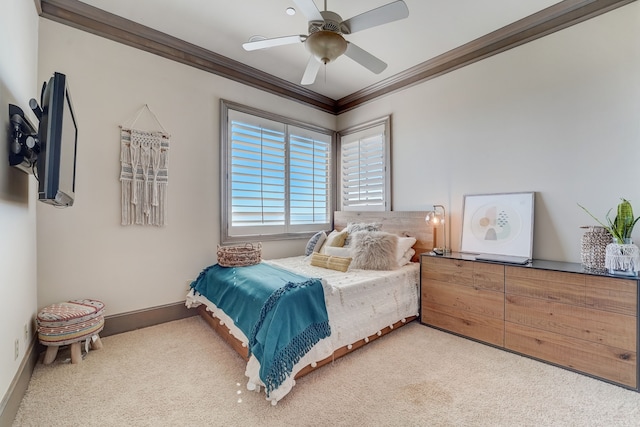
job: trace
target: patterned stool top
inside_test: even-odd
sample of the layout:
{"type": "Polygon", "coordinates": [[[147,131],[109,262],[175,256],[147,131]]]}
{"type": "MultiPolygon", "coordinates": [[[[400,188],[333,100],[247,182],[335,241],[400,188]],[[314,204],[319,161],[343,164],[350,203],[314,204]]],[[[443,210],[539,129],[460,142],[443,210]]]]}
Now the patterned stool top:
{"type": "Polygon", "coordinates": [[[62,303],[53,304],[42,309],[37,316],[37,322],[39,326],[44,326],[48,327],[61,326],[83,322],[102,315],[104,308],[104,304],[100,301],[87,299],[81,300],[73,300],[62,303]]]}
{"type": "Polygon", "coordinates": [[[38,330],[38,336],[40,343],[46,346],[61,346],[85,340],[100,333],[104,326],[104,319],[102,315],[98,317],[85,321],[64,326],[50,327],[40,326],[38,330]]]}

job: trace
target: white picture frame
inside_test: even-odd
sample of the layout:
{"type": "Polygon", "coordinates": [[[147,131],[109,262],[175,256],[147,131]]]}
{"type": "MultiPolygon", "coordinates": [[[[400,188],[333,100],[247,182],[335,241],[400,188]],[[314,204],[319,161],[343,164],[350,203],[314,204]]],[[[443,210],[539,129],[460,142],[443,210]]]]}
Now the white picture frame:
{"type": "Polygon", "coordinates": [[[463,205],[463,217],[461,251],[466,253],[520,256],[531,259],[533,255],[533,237],[535,192],[515,192],[513,193],[479,194],[465,195],[463,205]]]}

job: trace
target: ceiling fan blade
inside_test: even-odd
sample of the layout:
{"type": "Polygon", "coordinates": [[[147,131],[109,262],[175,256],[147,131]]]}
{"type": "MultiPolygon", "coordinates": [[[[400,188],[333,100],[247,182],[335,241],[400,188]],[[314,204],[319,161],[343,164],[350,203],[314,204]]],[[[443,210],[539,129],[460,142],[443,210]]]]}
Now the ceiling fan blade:
{"type": "Polygon", "coordinates": [[[302,42],[306,39],[306,36],[300,35],[293,35],[291,36],[287,36],[254,41],[246,42],[242,46],[245,50],[250,51],[284,45],[292,44],[302,42]]]}
{"type": "Polygon", "coordinates": [[[325,21],[321,14],[319,10],[313,0],[294,0],[294,2],[303,14],[307,19],[309,21],[325,21]]]}
{"type": "Polygon", "coordinates": [[[348,19],[343,22],[349,29],[351,34],[366,29],[406,18],[409,16],[409,11],[407,6],[404,1],[398,0],[393,2],[368,11],[348,19]]]}
{"type": "Polygon", "coordinates": [[[302,85],[309,85],[314,83],[319,70],[322,64],[314,56],[310,56],[310,57],[301,82],[302,85]]]}
{"type": "Polygon", "coordinates": [[[379,74],[387,68],[387,64],[379,59],[351,42],[346,42],[348,43],[345,55],[360,64],[374,73],[379,74]]]}

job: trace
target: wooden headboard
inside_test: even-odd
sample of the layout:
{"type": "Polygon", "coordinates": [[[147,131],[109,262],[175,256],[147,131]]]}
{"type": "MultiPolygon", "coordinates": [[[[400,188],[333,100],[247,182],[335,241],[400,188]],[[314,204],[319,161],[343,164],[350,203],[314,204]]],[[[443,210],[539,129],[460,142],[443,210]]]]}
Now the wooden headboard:
{"type": "Polygon", "coordinates": [[[424,221],[428,211],[388,211],[382,212],[360,211],[336,211],[334,214],[334,229],[339,231],[346,228],[347,224],[352,222],[377,223],[382,223],[382,230],[391,233],[403,236],[415,237],[418,240],[414,246],[416,253],[413,260],[417,261],[419,257],[420,253],[431,251],[434,246],[434,229],[424,221]]]}

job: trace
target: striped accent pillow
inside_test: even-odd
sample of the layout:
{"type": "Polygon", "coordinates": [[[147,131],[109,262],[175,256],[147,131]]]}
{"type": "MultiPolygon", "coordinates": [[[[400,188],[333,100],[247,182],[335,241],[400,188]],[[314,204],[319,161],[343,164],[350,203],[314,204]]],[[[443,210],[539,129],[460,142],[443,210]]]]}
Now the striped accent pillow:
{"type": "Polygon", "coordinates": [[[351,258],[341,257],[337,256],[333,256],[317,253],[313,253],[311,260],[311,265],[343,272],[347,271],[351,262],[351,258]]]}

